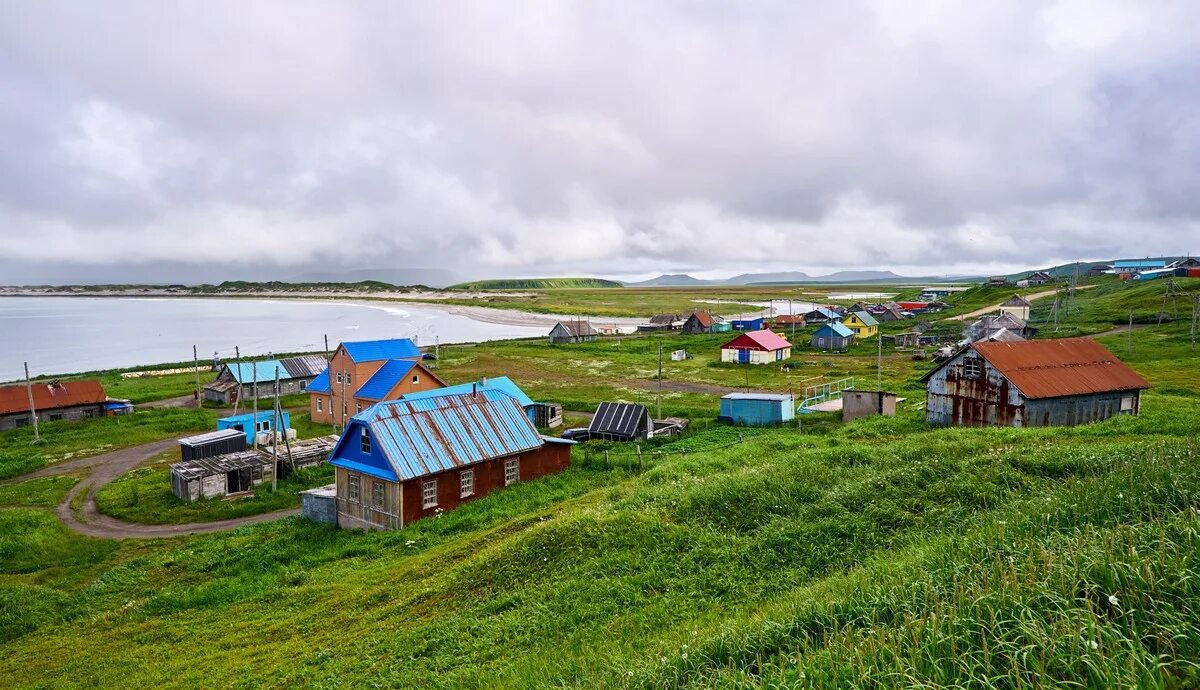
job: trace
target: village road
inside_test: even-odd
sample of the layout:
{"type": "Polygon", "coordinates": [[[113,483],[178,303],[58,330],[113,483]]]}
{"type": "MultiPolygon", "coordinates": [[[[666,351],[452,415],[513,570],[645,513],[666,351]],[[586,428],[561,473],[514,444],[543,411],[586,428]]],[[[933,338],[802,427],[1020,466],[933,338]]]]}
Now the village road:
{"type": "MultiPolygon", "coordinates": [[[[946,318],[945,321],[963,321],[994,313],[1000,309],[1002,305],[1000,302],[996,304],[985,307],[963,314],[946,318]]],[[[1057,289],[1028,294],[1023,297],[1030,302],[1054,295],[1060,291],[1057,289]]],[[[1076,290],[1083,290],[1097,287],[1094,285],[1077,286],[1076,290]]]]}
{"type": "Polygon", "coordinates": [[[222,531],[299,514],[299,509],[288,509],[246,517],[210,522],[169,525],[151,525],[127,522],[101,514],[95,504],[95,492],[116,479],[176,445],[181,436],[57,464],[2,482],[14,483],[36,478],[69,474],[84,473],[85,477],[73,487],[55,509],[55,514],[64,525],[76,532],[95,537],[116,539],[139,538],[161,538],[222,531]],[[81,492],[86,492],[79,516],[71,507],[81,492]]]}

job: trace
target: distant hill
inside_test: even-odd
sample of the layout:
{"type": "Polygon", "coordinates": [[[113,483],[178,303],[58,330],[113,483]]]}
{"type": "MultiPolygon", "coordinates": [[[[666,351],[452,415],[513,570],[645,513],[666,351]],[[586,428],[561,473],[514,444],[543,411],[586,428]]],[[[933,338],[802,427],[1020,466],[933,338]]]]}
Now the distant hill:
{"type": "Polygon", "coordinates": [[[410,268],[366,268],[358,269],[309,271],[290,276],[289,282],[298,283],[340,283],[379,282],[394,285],[425,285],[435,287],[444,287],[464,277],[442,269],[410,268]]]}
{"type": "Polygon", "coordinates": [[[623,286],[621,282],[595,278],[532,278],[530,279],[497,279],[473,281],[452,285],[447,289],[456,290],[517,290],[540,289],[587,288],[618,288],[623,286]]]}
{"type": "Polygon", "coordinates": [[[901,276],[889,271],[869,271],[841,271],[821,276],[812,276],[799,271],[740,274],[723,280],[706,280],[698,279],[686,274],[664,274],[650,280],[626,284],[631,287],[644,286],[686,286],[784,284],[789,283],[856,283],[938,280],[927,278],[914,278],[901,276]]]}
{"type": "Polygon", "coordinates": [[[698,286],[714,284],[716,282],[695,278],[686,274],[663,274],[651,279],[638,282],[626,283],[626,287],[667,286],[698,286]]]}

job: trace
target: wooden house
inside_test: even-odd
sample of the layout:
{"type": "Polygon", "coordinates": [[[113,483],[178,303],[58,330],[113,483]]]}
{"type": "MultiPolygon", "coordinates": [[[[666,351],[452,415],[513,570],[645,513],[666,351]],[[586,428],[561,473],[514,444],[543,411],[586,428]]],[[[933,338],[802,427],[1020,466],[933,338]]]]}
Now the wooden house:
{"type": "Polygon", "coordinates": [[[382,402],[353,417],[330,455],[330,464],[335,467],[336,514],[339,527],[364,529],[396,529],[485,496],[497,489],[564,470],[570,465],[570,441],[541,436],[515,398],[494,388],[472,393],[382,402]]]}
{"type": "Polygon", "coordinates": [[[752,364],[766,364],[786,360],[791,357],[791,343],[781,336],[768,330],[757,330],[743,333],[721,346],[721,362],[752,364]]]}
{"type": "Polygon", "coordinates": [[[310,400],[310,413],[312,421],[319,423],[344,425],[349,418],[377,402],[396,399],[405,394],[445,387],[446,383],[421,363],[426,357],[410,339],[391,339],[387,340],[344,342],[337,347],[325,371],[307,386],[310,400]]]}
{"type": "Polygon", "coordinates": [[[1148,383],[1092,338],[1072,338],[1010,342],[976,342],[961,350],[923,377],[927,390],[927,419],[932,423],[947,425],[1036,427],[1047,426],[1068,426],[1103,420],[1116,415],[1137,415],[1140,408],[1140,392],[1150,387],[1148,383]]]}
{"type": "Polygon", "coordinates": [[[558,322],[549,333],[549,341],[551,345],[585,342],[593,342],[597,340],[598,334],[587,321],[574,320],[572,321],[558,322]]]}
{"type": "Polygon", "coordinates": [[[878,333],[879,323],[875,318],[865,311],[854,311],[846,314],[841,321],[843,325],[853,331],[856,338],[860,340],[873,337],[878,333]]]}
{"type": "Polygon", "coordinates": [[[1003,311],[994,315],[985,315],[973,322],[964,329],[964,336],[972,342],[993,339],[1002,331],[1018,335],[1022,338],[1029,338],[1036,334],[1039,329],[1029,326],[1026,321],[1010,313],[1003,311]]]}
{"type": "Polygon", "coordinates": [[[823,350],[843,351],[854,345],[856,338],[855,333],[839,321],[833,321],[824,324],[813,333],[810,342],[812,347],[823,350]]]}
{"type": "Polygon", "coordinates": [[[684,322],[681,328],[682,332],[690,334],[708,333],[712,331],[714,323],[717,321],[710,312],[704,311],[693,311],[684,322]]]}
{"type": "Polygon", "coordinates": [[[63,381],[54,380],[48,383],[42,382],[33,383],[29,388],[26,384],[0,385],[0,430],[8,430],[32,424],[33,420],[30,408],[30,394],[39,421],[76,420],[105,416],[104,405],[108,398],[99,380],[85,380],[63,381]]]}
{"type": "Polygon", "coordinates": [[[216,379],[204,386],[203,393],[205,400],[230,406],[239,400],[252,400],[256,393],[259,399],[273,397],[275,380],[278,375],[280,396],[306,392],[308,385],[327,368],[328,362],[319,354],[294,357],[238,363],[228,363],[221,365],[216,379]]]}
{"type": "Polygon", "coordinates": [[[638,326],[638,331],[648,332],[676,330],[683,325],[683,319],[677,314],[666,313],[654,315],[650,318],[647,324],[638,326]]]}
{"type": "Polygon", "coordinates": [[[803,315],[807,324],[812,325],[820,325],[832,321],[836,321],[840,319],[840,314],[828,307],[817,307],[803,315]]]}

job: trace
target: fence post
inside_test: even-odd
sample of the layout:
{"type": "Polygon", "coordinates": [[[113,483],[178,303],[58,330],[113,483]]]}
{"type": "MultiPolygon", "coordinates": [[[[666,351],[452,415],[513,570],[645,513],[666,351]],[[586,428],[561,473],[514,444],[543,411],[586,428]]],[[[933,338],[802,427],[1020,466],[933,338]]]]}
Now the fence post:
{"type": "Polygon", "coordinates": [[[606,469],[611,469],[611,466],[609,460],[609,452],[606,448],[604,452],[605,456],[605,463],[606,469]]]}
{"type": "Polygon", "coordinates": [[[641,451],[640,444],[636,444],[635,446],[638,462],[639,470],[643,468],[643,464],[642,455],[641,451]]]}

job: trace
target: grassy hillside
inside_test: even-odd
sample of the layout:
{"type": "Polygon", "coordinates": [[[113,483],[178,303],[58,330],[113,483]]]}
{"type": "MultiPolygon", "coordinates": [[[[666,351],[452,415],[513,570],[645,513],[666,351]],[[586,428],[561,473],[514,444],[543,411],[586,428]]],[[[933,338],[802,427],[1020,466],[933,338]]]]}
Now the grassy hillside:
{"type": "Polygon", "coordinates": [[[621,282],[595,278],[532,278],[530,279],[498,279],[482,280],[462,283],[451,286],[448,290],[513,290],[546,289],[612,288],[618,288],[622,286],[621,282]]]}

